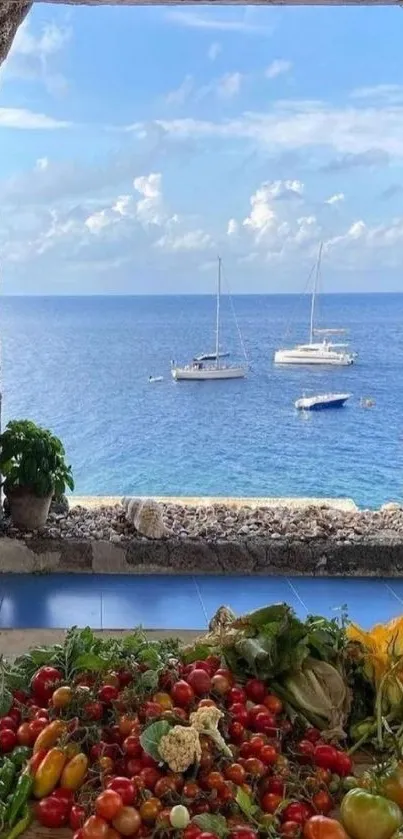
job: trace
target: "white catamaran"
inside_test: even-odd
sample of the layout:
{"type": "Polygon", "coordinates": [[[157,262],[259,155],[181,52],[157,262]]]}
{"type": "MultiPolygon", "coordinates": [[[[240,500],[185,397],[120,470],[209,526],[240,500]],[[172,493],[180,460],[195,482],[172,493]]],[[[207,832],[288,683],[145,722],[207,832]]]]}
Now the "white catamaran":
{"type": "Polygon", "coordinates": [[[348,351],[348,345],[333,343],[324,338],[321,342],[314,342],[315,335],[333,335],[344,333],[345,329],[315,329],[315,315],[316,299],[320,274],[321,260],[323,247],[321,243],[316,268],[314,286],[312,294],[309,339],[309,343],[288,349],[280,349],[275,352],[274,359],[275,364],[349,366],[356,361],[356,354],[348,351]]]}
{"type": "MultiPolygon", "coordinates": [[[[215,352],[211,354],[215,363],[211,364],[205,364],[203,357],[196,358],[190,365],[181,367],[172,362],[171,369],[172,376],[175,381],[190,380],[218,380],[242,378],[246,377],[247,369],[246,365],[242,366],[229,365],[221,362],[222,358],[229,354],[220,351],[220,311],[221,289],[221,259],[219,256],[218,263],[217,298],[216,301],[216,347],[215,352]]],[[[206,359],[211,355],[206,354],[206,359]]]]}

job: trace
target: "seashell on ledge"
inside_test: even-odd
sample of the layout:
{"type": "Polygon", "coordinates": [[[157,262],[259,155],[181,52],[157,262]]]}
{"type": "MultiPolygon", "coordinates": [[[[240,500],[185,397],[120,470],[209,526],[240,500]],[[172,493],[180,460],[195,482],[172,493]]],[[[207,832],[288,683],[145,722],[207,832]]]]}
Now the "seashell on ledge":
{"type": "Polygon", "coordinates": [[[169,532],[163,523],[162,508],[160,504],[152,499],[141,499],[133,497],[123,497],[122,502],[125,511],[126,519],[135,529],[138,533],[151,539],[160,539],[168,536],[169,532]]]}

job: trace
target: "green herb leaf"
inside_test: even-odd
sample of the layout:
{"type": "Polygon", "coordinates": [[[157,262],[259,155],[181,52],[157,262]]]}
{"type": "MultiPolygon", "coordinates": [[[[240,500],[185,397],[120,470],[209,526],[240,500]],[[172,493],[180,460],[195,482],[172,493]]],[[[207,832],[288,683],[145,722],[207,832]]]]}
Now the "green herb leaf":
{"type": "Polygon", "coordinates": [[[13,698],[11,692],[7,689],[3,687],[2,692],[0,696],[0,716],[6,716],[10,710],[13,703],[13,698]]]}
{"type": "Polygon", "coordinates": [[[212,652],[213,647],[212,647],[207,644],[199,643],[193,646],[183,655],[183,659],[186,664],[190,664],[196,661],[201,660],[205,660],[212,652]]]}
{"type": "Polygon", "coordinates": [[[205,813],[196,816],[192,819],[192,823],[196,824],[204,832],[211,833],[222,839],[229,833],[225,817],[218,815],[213,815],[205,813]]]}
{"type": "Polygon", "coordinates": [[[100,672],[108,669],[110,665],[109,661],[94,653],[88,652],[90,653],[85,653],[77,658],[75,662],[75,670],[80,671],[87,671],[100,672]]]}
{"type": "Polygon", "coordinates": [[[161,757],[159,751],[159,744],[162,738],[167,735],[171,728],[170,723],[166,720],[161,720],[153,723],[144,730],[140,737],[140,742],[143,750],[155,760],[161,763],[161,757]]]}
{"type": "Polygon", "coordinates": [[[152,670],[148,670],[142,674],[138,684],[138,690],[141,690],[145,692],[155,692],[158,687],[159,681],[159,675],[157,671],[152,670]]]}
{"type": "Polygon", "coordinates": [[[244,814],[247,818],[252,819],[259,809],[250,795],[240,788],[238,788],[236,796],[236,802],[239,808],[244,814]]]}

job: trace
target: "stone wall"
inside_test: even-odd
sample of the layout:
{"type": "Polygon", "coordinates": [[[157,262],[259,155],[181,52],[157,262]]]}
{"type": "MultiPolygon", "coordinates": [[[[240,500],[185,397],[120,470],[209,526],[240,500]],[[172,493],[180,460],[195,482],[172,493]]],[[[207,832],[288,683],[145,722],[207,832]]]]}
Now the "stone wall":
{"type": "Polygon", "coordinates": [[[164,574],[254,575],[259,576],[303,575],[312,576],[382,576],[403,577],[403,536],[390,533],[381,533],[355,543],[325,539],[314,539],[307,542],[288,538],[273,539],[265,537],[233,540],[171,539],[160,541],[133,538],[125,546],[98,540],[52,539],[34,536],[24,539],[0,538],[0,573],[47,573],[164,574]]]}

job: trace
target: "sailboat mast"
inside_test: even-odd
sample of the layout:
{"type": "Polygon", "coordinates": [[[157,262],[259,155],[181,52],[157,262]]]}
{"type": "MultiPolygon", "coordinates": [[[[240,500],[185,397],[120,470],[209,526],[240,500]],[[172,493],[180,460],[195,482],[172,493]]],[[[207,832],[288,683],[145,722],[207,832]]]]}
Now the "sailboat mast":
{"type": "Polygon", "coordinates": [[[216,364],[217,370],[219,367],[219,354],[220,338],[219,334],[220,328],[220,306],[221,284],[221,259],[222,258],[218,257],[218,270],[217,293],[216,316],[216,364]]]}
{"type": "Polygon", "coordinates": [[[312,296],[311,306],[310,329],[310,336],[309,341],[311,345],[313,343],[314,335],[314,326],[315,312],[316,296],[319,282],[322,251],[323,247],[323,242],[320,245],[316,268],[314,286],[312,296]]]}

